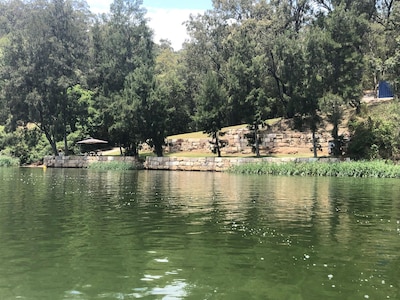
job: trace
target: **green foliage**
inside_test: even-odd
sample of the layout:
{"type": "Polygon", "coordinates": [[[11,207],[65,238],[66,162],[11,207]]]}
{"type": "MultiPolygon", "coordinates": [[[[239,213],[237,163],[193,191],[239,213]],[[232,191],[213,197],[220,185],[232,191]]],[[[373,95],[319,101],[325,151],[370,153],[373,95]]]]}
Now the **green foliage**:
{"type": "MultiPolygon", "coordinates": [[[[138,144],[147,140],[142,138],[139,126],[142,117],[139,111],[140,98],[145,97],[152,87],[152,81],[145,85],[139,86],[144,80],[139,83],[134,82],[143,71],[145,66],[149,68],[147,73],[153,73],[154,57],[154,44],[152,40],[152,32],[147,25],[141,0],[114,0],[111,6],[110,14],[103,15],[101,19],[96,20],[91,32],[92,36],[92,45],[91,61],[94,72],[89,75],[89,86],[96,91],[93,106],[96,110],[95,127],[92,127],[91,136],[99,136],[108,140],[112,143],[125,148],[125,152],[137,156],[138,144]],[[139,91],[142,87],[146,91],[139,91]]],[[[153,78],[153,74],[149,74],[149,78],[153,78]]]]}
{"type": "Polygon", "coordinates": [[[165,87],[158,85],[154,77],[154,73],[152,65],[141,65],[127,77],[123,98],[129,105],[124,106],[129,109],[131,115],[127,121],[131,126],[124,127],[128,132],[135,136],[136,140],[148,143],[154,150],[157,156],[163,156],[163,147],[166,136],[166,122],[168,118],[168,105],[167,92],[165,87]]]}
{"type": "Polygon", "coordinates": [[[19,159],[3,155],[0,155],[0,167],[15,167],[20,165],[20,163],[19,159]]]}
{"type": "Polygon", "coordinates": [[[155,74],[156,85],[165,92],[167,114],[166,123],[166,132],[168,136],[190,131],[192,123],[190,112],[190,103],[187,98],[185,87],[185,83],[182,72],[183,67],[179,60],[179,54],[173,51],[168,44],[163,44],[156,57],[155,74]]]}
{"type": "Polygon", "coordinates": [[[320,176],[343,177],[362,177],[385,178],[400,178],[400,165],[393,163],[390,161],[377,160],[379,161],[361,161],[326,163],[321,162],[291,163],[269,163],[247,164],[233,167],[229,171],[234,173],[243,174],[274,175],[293,176],[320,176]]]}
{"type": "Polygon", "coordinates": [[[386,104],[382,104],[376,107],[372,107],[369,111],[364,109],[364,114],[354,117],[351,121],[349,126],[351,138],[348,148],[348,154],[352,157],[359,159],[361,158],[368,159],[377,159],[381,158],[386,159],[393,158],[397,158],[400,151],[400,104],[397,102],[386,104]]]}
{"type": "Polygon", "coordinates": [[[226,97],[225,92],[221,87],[218,82],[217,76],[214,73],[210,72],[204,77],[204,81],[197,99],[197,109],[196,120],[199,128],[203,129],[204,132],[210,135],[213,135],[220,131],[224,124],[225,120],[225,109],[223,106],[225,102],[226,97]]]}
{"type": "Polygon", "coordinates": [[[21,21],[21,25],[11,31],[9,37],[10,43],[4,47],[4,65],[0,70],[0,77],[4,82],[4,96],[8,102],[13,123],[21,121],[25,124],[29,122],[36,123],[45,135],[53,150],[53,154],[57,154],[56,142],[66,136],[67,128],[75,113],[70,109],[76,106],[68,102],[67,89],[76,84],[82,79],[80,75],[85,69],[87,49],[87,16],[82,7],[76,6],[70,1],[53,0],[48,3],[39,0],[27,3],[21,2],[21,8],[27,13],[21,21]]]}
{"type": "Polygon", "coordinates": [[[46,139],[39,129],[35,126],[31,128],[25,127],[19,127],[16,131],[8,133],[4,131],[0,131],[0,154],[1,154],[15,158],[19,160],[21,164],[28,164],[40,161],[46,155],[51,154],[51,149],[46,141],[46,139]]]}
{"type": "Polygon", "coordinates": [[[212,143],[214,146],[214,152],[221,156],[220,150],[221,144],[219,138],[221,128],[224,126],[226,113],[224,105],[226,97],[225,91],[219,85],[217,76],[214,73],[210,72],[205,76],[204,81],[197,99],[197,112],[195,116],[196,124],[197,122],[199,128],[203,130],[203,132],[208,134],[213,139],[212,143]]]}

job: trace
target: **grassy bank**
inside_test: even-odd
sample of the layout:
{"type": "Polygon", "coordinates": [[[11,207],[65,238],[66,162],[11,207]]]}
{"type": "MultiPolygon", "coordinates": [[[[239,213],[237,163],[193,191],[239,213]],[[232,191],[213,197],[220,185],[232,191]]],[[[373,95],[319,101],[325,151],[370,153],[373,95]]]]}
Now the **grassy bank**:
{"type": "Polygon", "coordinates": [[[289,175],[294,176],[321,176],[344,177],[360,177],[383,178],[400,178],[400,165],[395,164],[390,161],[354,161],[350,162],[324,163],[323,162],[307,163],[293,163],[295,162],[276,164],[278,163],[265,163],[249,164],[237,166],[230,169],[229,172],[241,174],[289,175]]]}
{"type": "Polygon", "coordinates": [[[110,161],[112,162],[96,162],[90,163],[88,167],[89,169],[98,170],[114,170],[118,171],[131,170],[136,170],[143,169],[143,166],[140,164],[133,164],[130,162],[110,161]]]}
{"type": "Polygon", "coordinates": [[[18,166],[20,165],[20,161],[18,159],[7,156],[0,155],[0,167],[11,167],[18,166]]]}

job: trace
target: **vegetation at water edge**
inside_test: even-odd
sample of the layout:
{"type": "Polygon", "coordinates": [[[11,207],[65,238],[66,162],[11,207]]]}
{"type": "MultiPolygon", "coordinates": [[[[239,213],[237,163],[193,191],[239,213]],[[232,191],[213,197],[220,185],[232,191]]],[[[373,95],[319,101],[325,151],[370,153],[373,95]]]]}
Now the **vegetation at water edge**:
{"type": "Polygon", "coordinates": [[[8,156],[0,155],[0,167],[10,167],[19,166],[20,162],[19,159],[8,156]]]}
{"type": "Polygon", "coordinates": [[[297,163],[293,162],[285,163],[254,163],[236,166],[231,168],[229,172],[240,174],[276,175],[295,176],[320,176],[345,177],[396,178],[400,178],[400,165],[396,164],[391,161],[378,160],[376,161],[361,161],[339,162],[330,163],[326,162],[307,162],[297,163]]]}

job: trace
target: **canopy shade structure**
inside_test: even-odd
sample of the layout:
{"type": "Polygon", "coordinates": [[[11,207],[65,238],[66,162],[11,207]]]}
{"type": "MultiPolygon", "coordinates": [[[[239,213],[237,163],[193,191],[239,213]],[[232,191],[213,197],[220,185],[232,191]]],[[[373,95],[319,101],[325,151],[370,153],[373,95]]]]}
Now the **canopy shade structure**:
{"type": "Polygon", "coordinates": [[[107,144],[108,142],[108,141],[97,139],[90,137],[88,138],[77,142],[77,144],[86,144],[90,145],[97,144],[107,144]]]}

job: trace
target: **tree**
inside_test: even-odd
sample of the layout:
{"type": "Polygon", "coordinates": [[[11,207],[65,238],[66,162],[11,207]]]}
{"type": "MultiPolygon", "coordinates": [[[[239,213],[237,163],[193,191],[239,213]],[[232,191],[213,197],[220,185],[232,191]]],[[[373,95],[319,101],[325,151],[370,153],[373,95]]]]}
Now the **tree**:
{"type": "MultiPolygon", "coordinates": [[[[220,78],[225,78],[225,73],[224,66],[230,54],[227,50],[224,44],[224,39],[229,36],[230,28],[229,20],[227,16],[221,16],[219,11],[208,11],[202,15],[191,16],[190,20],[186,23],[187,31],[191,39],[190,43],[186,43],[182,52],[185,68],[185,78],[186,99],[196,99],[202,84],[205,74],[210,71],[216,72],[220,78]]],[[[195,115],[197,103],[194,101],[188,103],[191,115],[195,115]]],[[[232,124],[237,122],[236,116],[231,114],[229,122],[232,124]]]]}
{"type": "Polygon", "coordinates": [[[272,108],[274,104],[272,93],[273,80],[268,74],[264,66],[266,61],[264,50],[260,45],[257,35],[259,24],[253,20],[245,20],[241,26],[232,31],[229,47],[233,54],[228,60],[226,66],[226,77],[224,82],[229,96],[230,111],[238,110],[240,112],[241,122],[247,123],[251,132],[248,136],[248,140],[257,156],[259,156],[259,131],[264,125],[265,120],[271,115],[272,108]]]}
{"type": "Polygon", "coordinates": [[[166,93],[165,96],[167,100],[167,112],[166,119],[167,123],[166,128],[168,136],[190,131],[192,123],[190,112],[190,102],[187,100],[183,72],[184,67],[181,60],[182,56],[181,53],[175,52],[173,50],[169,43],[164,42],[158,51],[155,61],[155,75],[156,85],[166,93]]]}
{"type": "Polygon", "coordinates": [[[339,156],[343,154],[342,149],[343,144],[343,140],[339,134],[339,126],[342,122],[344,111],[344,107],[346,104],[344,99],[338,94],[326,93],[320,100],[320,105],[321,109],[326,115],[328,120],[333,126],[331,133],[334,143],[332,151],[332,155],[339,156]]]}
{"type": "Polygon", "coordinates": [[[221,156],[219,135],[222,128],[225,124],[226,112],[224,105],[226,102],[226,93],[220,85],[216,74],[212,72],[208,72],[203,80],[200,91],[197,97],[197,104],[198,102],[197,111],[195,117],[199,127],[213,139],[212,143],[213,143],[215,152],[217,153],[219,158],[221,156]]]}
{"type": "Polygon", "coordinates": [[[146,142],[150,147],[154,147],[154,151],[157,156],[163,156],[163,147],[165,143],[166,131],[166,124],[168,119],[167,102],[168,104],[167,94],[164,89],[157,85],[155,80],[153,67],[145,64],[138,68],[127,77],[124,93],[124,97],[125,101],[129,101],[129,106],[126,106],[125,109],[129,108],[132,112],[131,119],[134,123],[126,123],[129,125],[127,129],[134,133],[137,138],[142,142],[146,142]]]}
{"type": "Polygon", "coordinates": [[[68,88],[74,86],[82,80],[81,74],[85,74],[85,67],[87,48],[87,11],[84,6],[78,5],[72,1],[56,0],[50,1],[39,0],[25,4],[25,8],[28,12],[22,26],[11,32],[9,39],[10,43],[4,47],[4,65],[1,76],[4,81],[4,96],[8,99],[13,125],[18,121],[24,124],[28,122],[36,123],[45,135],[51,146],[53,154],[57,154],[56,142],[64,137],[66,152],[67,148],[66,136],[69,130],[70,122],[73,118],[67,92],[68,88]]]}
{"type": "Polygon", "coordinates": [[[137,132],[133,129],[134,134],[130,131],[129,126],[136,128],[131,101],[126,98],[126,88],[131,84],[132,74],[144,64],[152,67],[154,63],[154,44],[152,40],[153,33],[148,26],[141,0],[115,0],[110,6],[110,14],[99,16],[91,31],[92,38],[91,65],[93,75],[89,80],[91,89],[96,91],[96,108],[100,114],[101,123],[96,130],[99,136],[107,137],[110,141],[126,148],[127,153],[136,154],[138,141],[137,132]]]}

